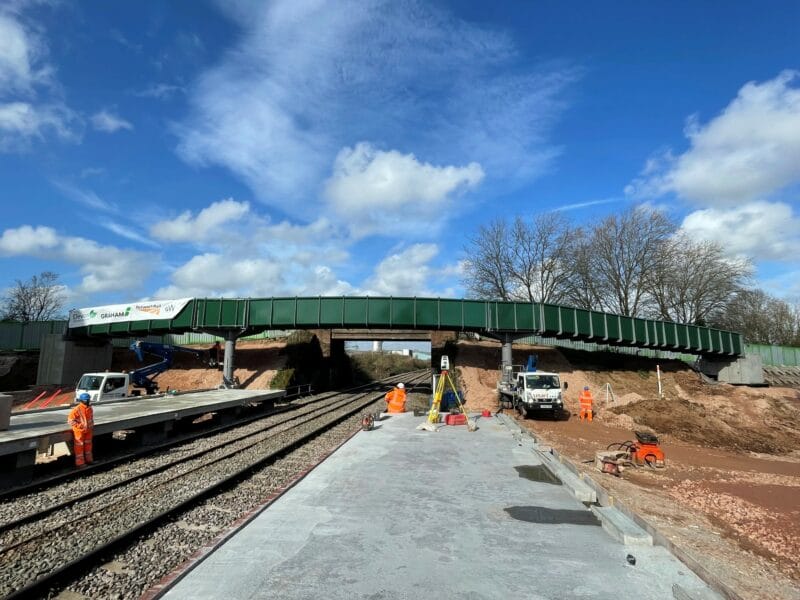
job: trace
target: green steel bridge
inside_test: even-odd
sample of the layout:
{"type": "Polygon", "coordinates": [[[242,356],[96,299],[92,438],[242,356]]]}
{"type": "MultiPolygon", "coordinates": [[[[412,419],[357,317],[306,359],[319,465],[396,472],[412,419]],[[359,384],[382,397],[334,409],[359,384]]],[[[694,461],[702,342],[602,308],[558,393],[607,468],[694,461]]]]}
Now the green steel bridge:
{"type": "Polygon", "coordinates": [[[197,298],[192,300],[172,319],[133,321],[75,327],[69,330],[71,337],[134,337],[196,331],[226,332],[226,338],[244,336],[275,329],[365,329],[436,330],[473,332],[507,341],[530,335],[550,336],[612,345],[659,349],[708,356],[741,356],[746,352],[741,334],[693,325],[631,317],[542,303],[506,302],[478,300],[406,297],[340,297],[225,298],[197,298]]]}

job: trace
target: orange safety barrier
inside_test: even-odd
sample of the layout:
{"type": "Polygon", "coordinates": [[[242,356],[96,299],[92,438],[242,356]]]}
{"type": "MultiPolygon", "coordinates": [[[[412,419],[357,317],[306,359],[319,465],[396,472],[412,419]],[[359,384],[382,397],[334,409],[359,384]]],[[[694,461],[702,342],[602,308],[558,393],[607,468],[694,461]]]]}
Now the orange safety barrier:
{"type": "Polygon", "coordinates": [[[47,392],[46,390],[40,393],[36,398],[25,405],[24,404],[23,410],[27,410],[29,409],[37,403],[47,392]]]}
{"type": "Polygon", "coordinates": [[[39,408],[44,408],[48,406],[62,391],[61,387],[55,392],[54,392],[52,396],[42,403],[39,408]]]}

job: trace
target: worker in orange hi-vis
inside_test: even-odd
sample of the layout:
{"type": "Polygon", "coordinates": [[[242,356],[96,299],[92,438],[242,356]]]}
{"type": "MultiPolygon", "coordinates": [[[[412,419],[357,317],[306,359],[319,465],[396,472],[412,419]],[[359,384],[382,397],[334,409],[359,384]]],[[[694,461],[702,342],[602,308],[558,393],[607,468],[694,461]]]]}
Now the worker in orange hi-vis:
{"type": "Polygon", "coordinates": [[[93,409],[90,405],[90,395],[87,393],[82,393],[79,397],[79,402],[70,412],[68,416],[68,424],[72,427],[74,439],[74,449],[75,463],[76,467],[82,467],[93,462],[92,448],[93,430],[93,409]]]}
{"type": "Polygon", "coordinates": [[[404,384],[402,382],[397,384],[398,385],[384,396],[387,403],[387,413],[401,413],[405,412],[406,393],[404,384]]]}
{"type": "Polygon", "coordinates": [[[592,422],[592,415],[593,397],[588,386],[585,386],[579,397],[580,407],[580,421],[583,421],[586,416],[589,422],[592,422]]]}

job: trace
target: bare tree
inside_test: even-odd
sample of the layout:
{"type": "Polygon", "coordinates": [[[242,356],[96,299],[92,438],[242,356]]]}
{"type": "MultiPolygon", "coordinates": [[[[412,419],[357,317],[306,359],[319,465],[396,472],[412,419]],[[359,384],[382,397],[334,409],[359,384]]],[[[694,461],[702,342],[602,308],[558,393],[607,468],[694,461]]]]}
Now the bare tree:
{"type": "Polygon", "coordinates": [[[7,320],[20,321],[24,322],[49,320],[57,317],[64,303],[64,287],[56,283],[59,277],[56,273],[45,271],[38,276],[34,275],[27,283],[16,279],[16,284],[8,293],[4,300],[3,311],[3,318],[7,320]]]}
{"type": "Polygon", "coordinates": [[[487,225],[480,227],[477,234],[465,249],[466,267],[463,282],[470,295],[482,298],[534,302],[558,302],[562,300],[569,267],[567,263],[569,242],[569,223],[563,216],[553,213],[544,213],[527,222],[518,216],[510,226],[505,219],[498,219],[487,225]]]}
{"type": "Polygon", "coordinates": [[[531,302],[542,302],[557,303],[562,301],[569,274],[569,266],[567,262],[570,237],[570,224],[560,213],[545,213],[536,216],[529,223],[518,217],[513,225],[511,244],[511,276],[516,285],[512,293],[515,298],[531,302]]]}
{"type": "Polygon", "coordinates": [[[592,229],[585,241],[581,242],[577,257],[579,261],[574,266],[578,282],[590,289],[573,291],[570,296],[577,305],[576,296],[580,294],[593,302],[592,308],[614,312],[627,316],[639,316],[645,312],[650,298],[648,294],[648,278],[659,263],[659,257],[676,227],[662,212],[642,205],[630,209],[623,214],[610,216],[592,229]]]}
{"type": "Polygon", "coordinates": [[[511,276],[512,251],[508,225],[504,219],[498,219],[487,225],[481,225],[476,235],[469,241],[469,245],[465,249],[466,258],[464,275],[462,281],[469,295],[479,298],[503,300],[510,300],[512,287],[511,276]]]}
{"type": "Polygon", "coordinates": [[[694,242],[684,235],[679,235],[662,245],[657,264],[649,274],[648,288],[654,302],[653,317],[684,323],[704,324],[712,317],[720,313],[743,287],[752,270],[749,260],[727,258],[718,243],[706,241],[694,242]]]}
{"type": "Polygon", "coordinates": [[[722,313],[713,318],[712,325],[719,328],[740,332],[748,342],[769,344],[800,345],[800,307],[791,305],[760,290],[740,290],[728,304],[722,313]]]}
{"type": "Polygon", "coordinates": [[[591,310],[610,311],[609,304],[600,280],[594,276],[593,257],[593,250],[591,240],[583,229],[578,228],[573,233],[567,253],[568,259],[569,276],[565,282],[565,290],[564,297],[567,304],[582,309],[591,310]]]}

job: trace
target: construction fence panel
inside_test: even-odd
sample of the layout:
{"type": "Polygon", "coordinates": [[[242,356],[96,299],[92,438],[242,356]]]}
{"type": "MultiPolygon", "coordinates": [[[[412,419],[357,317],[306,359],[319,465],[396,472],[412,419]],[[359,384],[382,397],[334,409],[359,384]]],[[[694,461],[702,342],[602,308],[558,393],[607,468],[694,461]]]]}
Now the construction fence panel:
{"type": "Polygon", "coordinates": [[[761,344],[745,344],[746,354],[756,354],[760,356],[764,365],[771,366],[800,366],[800,348],[786,346],[782,346],[761,344]]]}
{"type": "Polygon", "coordinates": [[[42,335],[57,333],[63,333],[67,327],[67,321],[43,321],[39,322],[18,323],[16,322],[10,323],[0,323],[0,349],[5,350],[26,350],[39,349],[42,335]]]}

